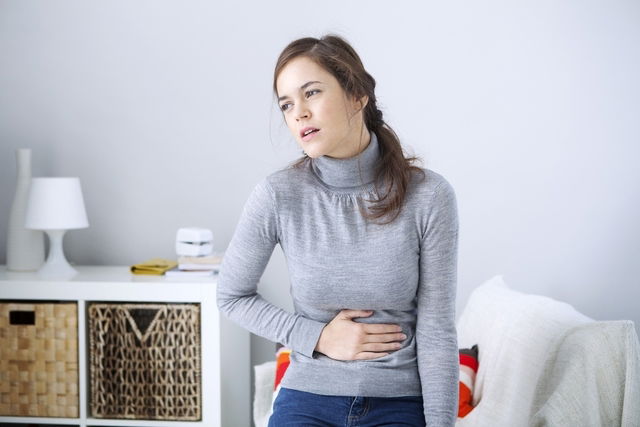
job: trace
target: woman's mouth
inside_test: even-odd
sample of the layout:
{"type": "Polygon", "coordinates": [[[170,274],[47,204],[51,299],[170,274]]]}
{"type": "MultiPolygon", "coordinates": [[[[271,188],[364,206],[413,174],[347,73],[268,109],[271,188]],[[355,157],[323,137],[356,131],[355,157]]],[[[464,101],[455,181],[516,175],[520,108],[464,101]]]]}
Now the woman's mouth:
{"type": "Polygon", "coordinates": [[[301,139],[306,142],[311,140],[320,130],[321,129],[313,128],[305,128],[301,133],[301,139]]]}

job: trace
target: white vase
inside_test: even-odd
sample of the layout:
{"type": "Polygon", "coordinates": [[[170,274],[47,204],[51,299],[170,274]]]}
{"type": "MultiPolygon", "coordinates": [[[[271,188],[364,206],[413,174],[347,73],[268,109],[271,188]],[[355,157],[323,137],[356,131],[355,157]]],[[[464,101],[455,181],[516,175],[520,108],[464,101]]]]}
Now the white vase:
{"type": "Polygon", "coordinates": [[[7,270],[16,271],[36,271],[41,267],[45,260],[44,232],[40,230],[31,230],[24,227],[31,177],[31,149],[16,149],[17,169],[17,178],[16,191],[11,209],[8,227],[7,250],[7,270]]]}

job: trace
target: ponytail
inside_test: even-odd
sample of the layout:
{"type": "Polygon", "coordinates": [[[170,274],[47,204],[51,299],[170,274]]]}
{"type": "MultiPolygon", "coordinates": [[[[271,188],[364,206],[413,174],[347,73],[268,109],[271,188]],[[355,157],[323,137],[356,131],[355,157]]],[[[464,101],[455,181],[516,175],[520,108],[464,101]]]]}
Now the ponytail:
{"type": "Polygon", "coordinates": [[[377,135],[380,153],[380,161],[376,174],[375,187],[377,199],[368,201],[373,202],[368,212],[361,211],[364,217],[375,220],[379,220],[386,217],[380,224],[387,224],[393,222],[401,212],[411,179],[412,172],[416,172],[424,179],[425,175],[422,169],[413,164],[420,159],[414,156],[405,158],[399,138],[392,128],[386,124],[383,118],[383,113],[375,106],[375,99],[369,99],[365,113],[365,126],[377,135]]]}

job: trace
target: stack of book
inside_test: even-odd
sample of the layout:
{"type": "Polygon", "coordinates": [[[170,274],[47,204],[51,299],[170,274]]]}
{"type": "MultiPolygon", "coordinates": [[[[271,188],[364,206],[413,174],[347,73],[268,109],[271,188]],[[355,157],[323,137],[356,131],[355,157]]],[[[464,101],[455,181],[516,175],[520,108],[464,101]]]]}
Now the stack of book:
{"type": "Polygon", "coordinates": [[[205,256],[178,256],[178,267],[167,271],[165,274],[169,276],[210,276],[219,273],[220,266],[222,261],[223,254],[219,253],[215,253],[205,256]]]}
{"type": "Polygon", "coordinates": [[[200,276],[211,276],[218,273],[223,257],[223,253],[213,253],[212,233],[209,229],[193,228],[179,228],[176,238],[176,250],[178,257],[178,266],[165,272],[165,275],[169,277],[200,276]]]}

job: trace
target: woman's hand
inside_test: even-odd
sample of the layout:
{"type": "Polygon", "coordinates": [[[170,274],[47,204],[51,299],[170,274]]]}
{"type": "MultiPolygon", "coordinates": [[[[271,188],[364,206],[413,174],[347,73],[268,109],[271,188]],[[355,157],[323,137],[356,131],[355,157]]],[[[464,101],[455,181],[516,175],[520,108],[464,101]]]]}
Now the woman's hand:
{"type": "Polygon", "coordinates": [[[343,309],[324,327],[317,344],[315,350],[333,359],[340,360],[357,360],[374,359],[388,355],[390,351],[397,350],[403,346],[398,342],[406,339],[400,326],[395,324],[375,324],[359,323],[352,320],[354,318],[371,316],[373,311],[343,309]]]}

